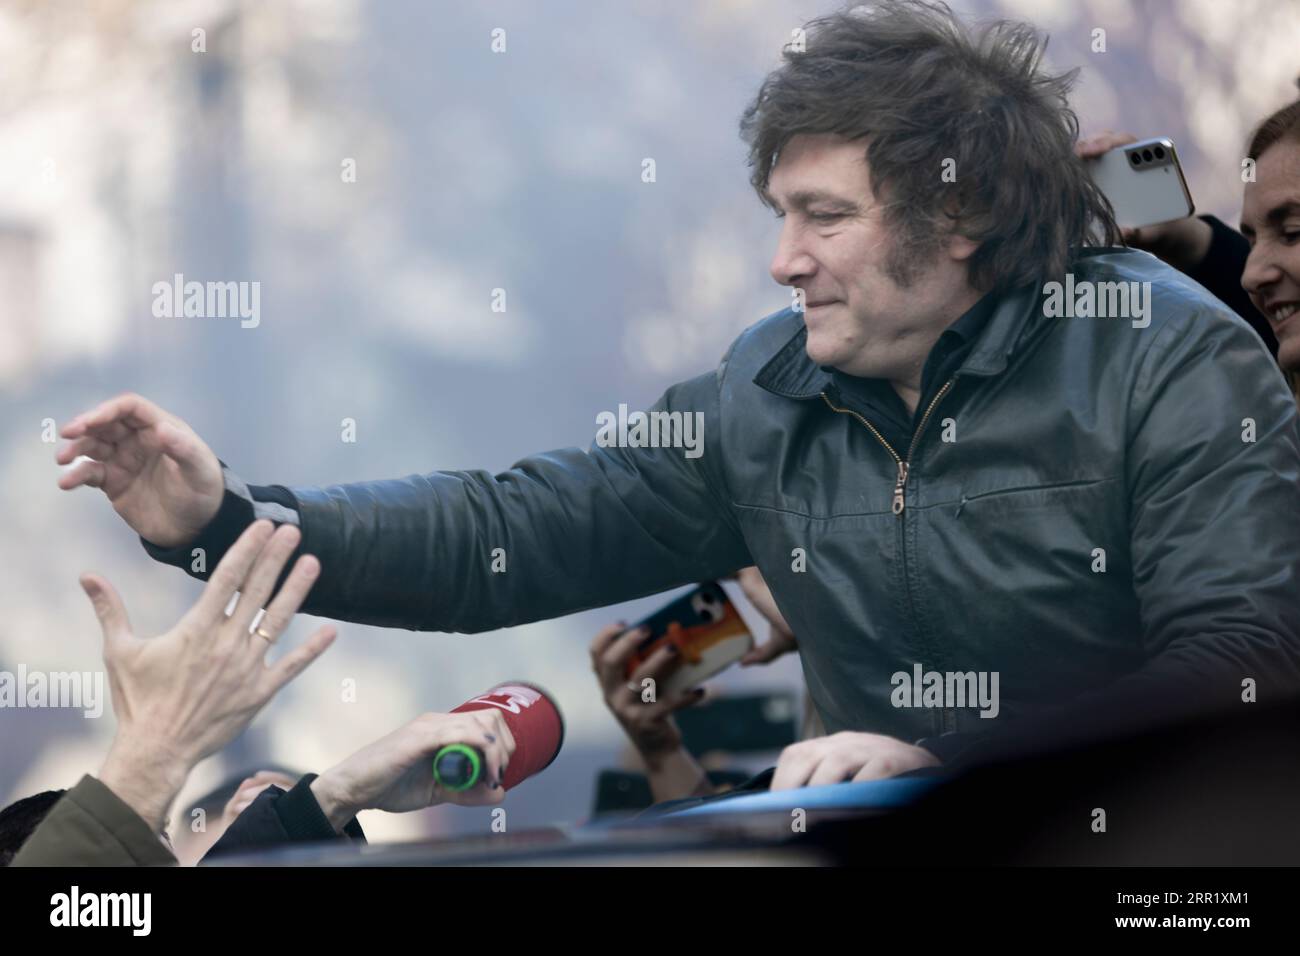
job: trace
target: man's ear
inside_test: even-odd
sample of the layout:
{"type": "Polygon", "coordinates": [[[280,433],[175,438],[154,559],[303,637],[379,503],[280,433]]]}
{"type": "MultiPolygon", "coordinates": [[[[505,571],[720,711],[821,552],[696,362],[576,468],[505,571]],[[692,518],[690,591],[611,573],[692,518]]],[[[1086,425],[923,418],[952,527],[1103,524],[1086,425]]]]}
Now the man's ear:
{"type": "Polygon", "coordinates": [[[959,233],[953,231],[945,241],[945,249],[949,257],[955,261],[966,261],[979,248],[979,244],[959,233]]]}

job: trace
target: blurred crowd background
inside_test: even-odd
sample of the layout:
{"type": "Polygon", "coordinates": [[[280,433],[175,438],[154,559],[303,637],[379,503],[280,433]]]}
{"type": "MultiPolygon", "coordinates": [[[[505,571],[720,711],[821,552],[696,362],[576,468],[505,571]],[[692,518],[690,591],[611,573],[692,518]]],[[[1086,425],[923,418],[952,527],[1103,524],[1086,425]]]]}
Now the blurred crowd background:
{"type": "MultiPolygon", "coordinates": [[[[504,469],[530,452],[591,443],[599,411],[648,406],[670,383],[712,369],[737,331],[790,302],[766,272],[779,226],[750,192],[736,120],[795,28],[833,5],[783,0],[676,0],[660,3],[397,0],[8,0],[0,3],[0,480],[5,505],[0,550],[0,670],[100,670],[100,632],[76,576],[96,569],[119,587],[139,634],[168,629],[196,598],[200,584],[150,560],[98,492],[63,493],[43,429],[124,390],[137,391],[185,419],[250,483],[327,484],[458,468],[504,469]],[[261,321],[154,318],[152,285],[179,272],[188,280],[261,282],[261,321]],[[356,442],[340,440],[344,418],[356,420],[356,442]],[[492,311],[495,288],[506,289],[506,312],[492,311]],[[642,181],[643,159],[655,160],[655,182],[642,181]],[[505,30],[505,52],[490,49],[496,28],[505,30]]],[[[586,817],[596,770],[626,760],[624,740],[597,691],[586,649],[597,629],[619,617],[633,622],[668,600],[663,596],[485,635],[432,635],[343,624],[338,644],[275,701],[236,744],[195,772],[176,810],[232,773],[271,764],[318,771],[425,710],[447,710],[505,678],[530,679],[552,690],[566,714],[569,735],[558,762],[507,800],[511,828],[586,817]],[[355,680],[356,702],[341,699],[346,679],[355,680]]],[[[1051,66],[1083,68],[1074,101],[1084,133],[1110,128],[1175,140],[1199,211],[1238,221],[1242,147],[1251,123],[1291,98],[1300,64],[1300,4],[1257,0],[957,0],[963,14],[1028,19],[1051,34],[1051,66]]],[[[0,805],[37,790],[65,787],[97,768],[113,732],[108,704],[103,720],[84,719],[79,710],[0,710],[0,805]]],[[[489,809],[442,807],[403,816],[363,813],[362,824],[376,841],[485,830],[489,809]]],[[[796,657],[765,667],[731,670],[713,682],[719,692],[802,686],[796,657]]],[[[306,635],[316,622],[300,617],[285,641],[306,635]]]]}

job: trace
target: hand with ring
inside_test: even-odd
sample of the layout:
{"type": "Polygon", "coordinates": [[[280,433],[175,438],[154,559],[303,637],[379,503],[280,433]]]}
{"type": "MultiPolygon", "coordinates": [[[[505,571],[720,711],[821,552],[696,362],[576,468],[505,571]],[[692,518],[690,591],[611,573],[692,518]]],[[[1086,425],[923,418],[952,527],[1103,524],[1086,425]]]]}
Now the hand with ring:
{"type": "Polygon", "coordinates": [[[337,633],[332,625],[322,626],[303,643],[271,664],[266,659],[269,649],[301,605],[319,574],[320,563],[313,555],[300,556],[274,599],[275,584],[302,537],[292,524],[275,529],[270,521],[258,520],[248,527],[215,568],[197,603],[166,634],[147,640],[134,635],[120,597],[104,577],[84,574],[80,584],[91,599],[104,634],[104,657],[117,724],[115,739],[99,779],[153,827],[160,829],[168,808],[192,767],[239,735],[265,705],[285,685],[328,648],[337,633]],[[252,622],[265,605],[265,612],[254,634],[252,622]],[[238,600],[229,616],[225,610],[237,593],[238,600]]]}

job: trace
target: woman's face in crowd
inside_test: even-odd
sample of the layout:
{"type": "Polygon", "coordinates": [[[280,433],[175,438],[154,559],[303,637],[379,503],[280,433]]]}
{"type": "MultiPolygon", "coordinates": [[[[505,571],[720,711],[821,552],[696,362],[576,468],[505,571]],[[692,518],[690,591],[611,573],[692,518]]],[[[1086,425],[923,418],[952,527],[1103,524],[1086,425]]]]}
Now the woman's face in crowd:
{"type": "Polygon", "coordinates": [[[1283,368],[1300,372],[1300,140],[1289,138],[1272,145],[1258,157],[1255,182],[1246,184],[1242,215],[1242,231],[1251,244],[1251,251],[1242,278],[1242,284],[1255,306],[1269,321],[1279,342],[1278,361],[1283,368]]]}

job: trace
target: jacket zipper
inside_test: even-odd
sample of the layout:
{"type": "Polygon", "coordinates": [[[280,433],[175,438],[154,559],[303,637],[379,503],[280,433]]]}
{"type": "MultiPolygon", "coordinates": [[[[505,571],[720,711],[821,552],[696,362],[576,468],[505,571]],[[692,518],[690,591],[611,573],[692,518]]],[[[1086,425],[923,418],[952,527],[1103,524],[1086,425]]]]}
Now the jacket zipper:
{"type": "MultiPolygon", "coordinates": [[[[953,386],[955,379],[950,379],[933,398],[917,426],[909,445],[906,459],[902,458],[866,418],[852,409],[840,408],[833,404],[823,390],[820,394],[825,403],[835,412],[852,416],[869,430],[896,461],[898,469],[892,505],[893,514],[902,518],[905,507],[905,490],[910,470],[910,464],[918,443],[931,416],[938,404],[953,386]]],[[[941,708],[937,714],[939,734],[956,729],[956,715],[948,708],[941,708]]],[[[904,532],[900,524],[900,536],[904,532]]]]}
{"type": "Polygon", "coordinates": [[[933,412],[938,404],[955,383],[955,379],[950,379],[933,398],[922,417],[913,436],[907,452],[907,458],[900,457],[896,451],[867,419],[854,410],[838,407],[831,402],[824,391],[819,395],[834,412],[851,415],[870,431],[896,461],[898,468],[892,506],[893,514],[901,516],[905,508],[905,489],[909,474],[911,461],[918,443],[933,412]]]}

